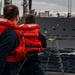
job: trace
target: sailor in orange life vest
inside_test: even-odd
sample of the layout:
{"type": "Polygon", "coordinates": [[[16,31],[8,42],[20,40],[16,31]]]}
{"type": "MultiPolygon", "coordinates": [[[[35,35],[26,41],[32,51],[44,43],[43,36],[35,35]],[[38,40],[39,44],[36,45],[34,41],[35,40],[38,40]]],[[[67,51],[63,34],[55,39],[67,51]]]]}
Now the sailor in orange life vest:
{"type": "Polygon", "coordinates": [[[45,75],[40,63],[39,59],[38,58],[38,53],[42,51],[42,47],[45,48],[46,46],[46,40],[45,36],[44,36],[39,32],[39,28],[40,26],[34,22],[37,22],[34,20],[36,20],[34,15],[30,14],[26,16],[25,20],[25,24],[20,25],[20,27],[22,31],[23,32],[24,32],[26,46],[27,54],[29,55],[27,60],[24,64],[20,72],[20,75],[45,75]]]}
{"type": "Polygon", "coordinates": [[[24,38],[21,32],[20,33],[19,25],[18,27],[17,23],[19,19],[19,11],[17,6],[13,5],[6,5],[4,8],[3,12],[4,14],[4,18],[6,19],[0,19],[0,75],[17,75],[18,68],[19,68],[21,64],[21,60],[25,59],[26,54],[25,45],[24,38]]]}

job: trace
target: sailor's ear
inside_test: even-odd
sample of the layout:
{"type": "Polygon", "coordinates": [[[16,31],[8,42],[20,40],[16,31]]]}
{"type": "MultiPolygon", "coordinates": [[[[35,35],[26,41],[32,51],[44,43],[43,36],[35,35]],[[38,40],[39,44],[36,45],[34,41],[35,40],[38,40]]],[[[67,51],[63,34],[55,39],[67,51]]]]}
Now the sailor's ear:
{"type": "Polygon", "coordinates": [[[19,16],[16,16],[16,21],[19,21],[19,16]]]}

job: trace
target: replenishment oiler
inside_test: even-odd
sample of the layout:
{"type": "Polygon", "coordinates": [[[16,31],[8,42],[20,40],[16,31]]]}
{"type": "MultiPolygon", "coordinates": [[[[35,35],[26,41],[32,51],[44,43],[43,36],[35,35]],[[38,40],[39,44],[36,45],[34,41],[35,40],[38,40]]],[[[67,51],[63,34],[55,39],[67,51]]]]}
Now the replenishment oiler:
{"type": "MultiPolygon", "coordinates": [[[[41,63],[45,71],[46,75],[74,75],[75,73],[75,17],[71,17],[71,12],[68,11],[67,17],[60,17],[59,13],[57,17],[44,17],[36,16],[36,19],[37,22],[40,26],[40,32],[46,36],[47,42],[47,48],[43,49],[43,52],[39,53],[39,59],[40,59],[42,63],[41,63]]],[[[34,13],[32,9],[32,0],[23,0],[23,15],[20,19],[19,23],[18,23],[19,25],[23,23],[24,23],[24,19],[26,15],[28,12],[27,10],[29,9],[29,13],[30,13],[34,14],[34,13]]],[[[12,0],[4,0],[4,5],[8,4],[12,4],[12,0]]],[[[35,14],[36,15],[36,12],[35,14]]]]}

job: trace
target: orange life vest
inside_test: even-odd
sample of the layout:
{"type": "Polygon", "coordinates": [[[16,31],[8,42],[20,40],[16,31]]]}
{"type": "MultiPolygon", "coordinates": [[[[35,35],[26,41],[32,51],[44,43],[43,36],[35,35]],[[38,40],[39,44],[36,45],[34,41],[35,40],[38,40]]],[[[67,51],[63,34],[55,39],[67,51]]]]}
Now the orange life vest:
{"type": "Polygon", "coordinates": [[[42,51],[42,44],[40,40],[38,39],[39,33],[39,25],[37,24],[24,24],[20,26],[20,27],[22,31],[23,33],[24,31],[25,40],[26,44],[26,48],[27,52],[37,51],[40,52],[42,51]]]}
{"type": "Polygon", "coordinates": [[[6,19],[0,19],[0,36],[6,29],[11,28],[12,30],[14,30],[18,38],[19,44],[12,52],[10,52],[9,56],[7,57],[7,60],[6,60],[7,62],[17,62],[23,59],[26,57],[26,49],[25,48],[24,36],[22,36],[22,34],[18,26],[19,26],[11,22],[12,21],[6,20],[6,19]],[[22,36],[22,37],[21,36],[22,36]]]}

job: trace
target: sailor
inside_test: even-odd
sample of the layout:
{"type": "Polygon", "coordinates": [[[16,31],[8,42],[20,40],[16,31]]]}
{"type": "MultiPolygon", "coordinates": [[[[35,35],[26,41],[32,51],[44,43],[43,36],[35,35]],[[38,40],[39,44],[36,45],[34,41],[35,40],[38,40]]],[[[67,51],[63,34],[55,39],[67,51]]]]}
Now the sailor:
{"type": "Polygon", "coordinates": [[[39,33],[39,25],[37,24],[23,24],[25,25],[21,25],[20,27],[22,31],[22,34],[24,31],[24,36],[26,44],[26,49],[28,53],[33,52],[41,52],[42,50],[42,44],[40,40],[38,39],[39,33]]]}
{"type": "Polygon", "coordinates": [[[38,53],[42,51],[42,47],[45,48],[46,48],[46,40],[45,36],[40,33],[39,30],[40,26],[37,24],[36,23],[36,19],[34,15],[30,14],[28,14],[25,19],[25,24],[20,25],[20,27],[22,31],[23,32],[24,32],[25,41],[26,45],[25,48],[26,46],[27,56],[27,60],[24,64],[20,72],[20,75],[45,75],[44,71],[42,67],[38,58],[38,53]]]}
{"type": "Polygon", "coordinates": [[[19,68],[21,64],[21,60],[25,59],[26,55],[26,51],[25,46],[24,37],[20,30],[18,25],[17,24],[18,20],[19,22],[19,11],[17,6],[13,5],[6,5],[3,10],[4,18],[5,19],[0,19],[0,75],[17,75],[18,68],[19,68]]]}

